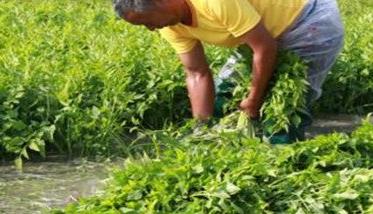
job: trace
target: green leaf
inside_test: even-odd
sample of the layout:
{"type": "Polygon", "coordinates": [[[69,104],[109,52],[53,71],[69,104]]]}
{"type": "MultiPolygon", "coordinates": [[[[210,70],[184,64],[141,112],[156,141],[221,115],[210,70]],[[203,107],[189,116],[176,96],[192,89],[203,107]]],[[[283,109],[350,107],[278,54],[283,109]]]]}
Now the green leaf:
{"type": "Polygon", "coordinates": [[[359,193],[356,191],[352,189],[346,191],[344,191],[346,192],[334,194],[334,197],[341,199],[346,199],[353,200],[359,197],[359,193]]]}
{"type": "Polygon", "coordinates": [[[29,159],[29,158],[26,147],[25,146],[22,150],[21,155],[22,153],[23,157],[27,158],[25,159],[29,159]]]}
{"type": "Polygon", "coordinates": [[[127,200],[135,200],[133,201],[140,200],[143,196],[142,191],[138,190],[136,191],[131,193],[127,196],[127,200]]]}
{"type": "Polygon", "coordinates": [[[92,118],[94,119],[98,119],[99,117],[101,112],[100,111],[96,106],[93,106],[92,111],[92,118]]]}
{"type": "Polygon", "coordinates": [[[34,141],[32,141],[28,147],[32,150],[39,152],[40,152],[40,149],[38,144],[34,141]]]}
{"type": "Polygon", "coordinates": [[[44,159],[46,157],[45,150],[45,144],[44,140],[40,140],[39,145],[39,149],[40,149],[39,153],[44,159]]]}
{"type": "Polygon", "coordinates": [[[226,189],[229,194],[232,195],[237,194],[241,189],[232,183],[228,182],[230,183],[227,183],[226,189]]]}
{"type": "Polygon", "coordinates": [[[248,123],[248,115],[247,117],[246,113],[242,112],[240,112],[240,114],[238,118],[237,127],[239,129],[243,129],[247,127],[248,123]]]}
{"type": "Polygon", "coordinates": [[[22,131],[23,130],[27,127],[26,124],[21,121],[13,121],[12,126],[12,127],[18,131],[22,131]]]}
{"type": "Polygon", "coordinates": [[[14,160],[16,167],[18,170],[22,170],[23,168],[23,161],[21,157],[19,157],[14,160]]]}
{"type": "Polygon", "coordinates": [[[54,139],[54,134],[56,130],[56,126],[54,125],[52,125],[47,128],[48,140],[53,141],[54,139]]]}
{"type": "Polygon", "coordinates": [[[137,213],[136,210],[130,208],[124,207],[118,209],[122,212],[120,213],[127,214],[132,214],[137,213]]]}
{"type": "Polygon", "coordinates": [[[229,196],[231,195],[227,194],[228,193],[222,190],[219,190],[219,191],[213,194],[213,196],[217,197],[221,199],[227,199],[231,197],[229,196]]]}
{"type": "Polygon", "coordinates": [[[201,163],[198,164],[192,168],[194,172],[194,173],[199,174],[201,174],[204,170],[204,169],[201,163]]]}

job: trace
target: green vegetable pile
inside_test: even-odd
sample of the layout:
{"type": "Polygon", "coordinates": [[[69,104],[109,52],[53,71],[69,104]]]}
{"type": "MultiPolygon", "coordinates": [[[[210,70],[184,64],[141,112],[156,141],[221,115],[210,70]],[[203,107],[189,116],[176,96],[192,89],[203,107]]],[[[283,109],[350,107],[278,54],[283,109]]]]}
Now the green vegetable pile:
{"type": "Polygon", "coordinates": [[[76,204],[69,205],[64,211],[55,211],[54,213],[213,213],[373,213],[373,123],[366,120],[360,128],[353,132],[351,136],[336,133],[331,135],[315,137],[315,139],[288,146],[270,146],[248,136],[241,132],[227,132],[217,129],[211,129],[200,135],[191,135],[180,133],[176,135],[164,132],[148,133],[153,147],[148,153],[126,160],[124,169],[116,169],[108,183],[108,187],[102,195],[81,200],[76,204]]]}

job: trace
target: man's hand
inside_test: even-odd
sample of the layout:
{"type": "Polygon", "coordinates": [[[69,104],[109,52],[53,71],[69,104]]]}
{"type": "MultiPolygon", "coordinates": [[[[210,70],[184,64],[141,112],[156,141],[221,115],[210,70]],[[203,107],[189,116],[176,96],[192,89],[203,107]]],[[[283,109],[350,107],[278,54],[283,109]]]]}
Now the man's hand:
{"type": "Polygon", "coordinates": [[[272,77],[277,56],[277,43],[276,41],[267,30],[261,21],[258,25],[248,32],[242,36],[242,41],[250,47],[253,51],[252,82],[250,90],[248,97],[241,102],[240,107],[243,111],[247,113],[249,117],[254,118],[260,117],[259,112],[268,88],[269,82],[272,77]]]}
{"type": "Polygon", "coordinates": [[[252,119],[258,119],[260,116],[260,111],[261,103],[260,101],[247,98],[243,100],[242,100],[239,107],[244,112],[252,119]]]}

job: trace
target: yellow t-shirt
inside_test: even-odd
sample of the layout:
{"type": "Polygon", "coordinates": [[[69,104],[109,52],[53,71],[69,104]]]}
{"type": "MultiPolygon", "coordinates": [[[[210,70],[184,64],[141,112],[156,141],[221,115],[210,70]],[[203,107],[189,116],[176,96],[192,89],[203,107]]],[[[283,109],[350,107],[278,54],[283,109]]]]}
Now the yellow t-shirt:
{"type": "Polygon", "coordinates": [[[296,18],[299,15],[307,1],[308,0],[186,0],[191,8],[193,22],[192,26],[181,24],[165,27],[160,30],[161,35],[170,43],[177,53],[185,53],[191,50],[198,41],[200,41],[219,46],[232,47],[240,45],[240,37],[257,25],[261,19],[265,26],[274,38],[280,35],[296,18]]]}

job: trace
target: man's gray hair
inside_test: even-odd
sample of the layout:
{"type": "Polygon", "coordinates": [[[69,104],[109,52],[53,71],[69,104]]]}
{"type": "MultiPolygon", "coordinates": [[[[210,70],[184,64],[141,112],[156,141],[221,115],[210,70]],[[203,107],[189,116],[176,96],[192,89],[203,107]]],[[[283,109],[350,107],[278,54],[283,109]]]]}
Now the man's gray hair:
{"type": "Polygon", "coordinates": [[[113,0],[113,5],[114,9],[118,16],[123,17],[128,12],[144,12],[154,8],[155,6],[154,0],[113,0]]]}

